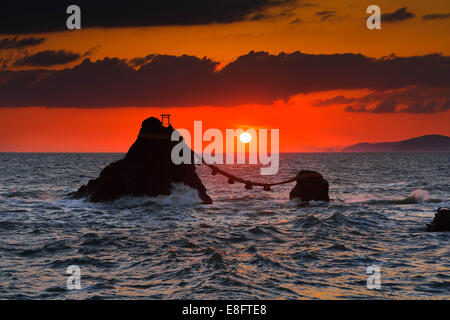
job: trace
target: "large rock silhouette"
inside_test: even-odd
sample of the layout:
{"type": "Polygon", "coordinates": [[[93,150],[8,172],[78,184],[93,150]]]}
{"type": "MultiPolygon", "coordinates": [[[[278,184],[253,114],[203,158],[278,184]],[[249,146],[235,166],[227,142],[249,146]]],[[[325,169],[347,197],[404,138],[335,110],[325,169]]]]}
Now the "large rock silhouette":
{"type": "Polygon", "coordinates": [[[328,181],[323,178],[321,174],[315,171],[307,170],[302,170],[297,174],[297,182],[293,189],[291,190],[290,195],[290,199],[299,199],[303,202],[312,201],[310,200],[319,201],[329,201],[329,194],[328,196],[329,185],[328,181]]]}
{"type": "Polygon", "coordinates": [[[432,232],[450,231],[450,209],[448,208],[439,208],[435,214],[435,216],[431,224],[427,224],[427,231],[432,232]]]}
{"type": "MultiPolygon", "coordinates": [[[[204,203],[212,203],[211,198],[207,195],[205,187],[197,174],[195,164],[183,164],[175,165],[171,159],[171,150],[179,141],[171,141],[171,136],[174,131],[173,126],[164,127],[158,118],[151,117],[143,121],[138,137],[123,159],[110,164],[102,170],[98,178],[89,181],[87,185],[82,186],[75,192],[67,195],[76,198],[81,198],[85,197],[92,202],[102,202],[111,201],[124,196],[154,196],[171,194],[173,183],[183,183],[197,190],[200,198],[204,203]]],[[[191,160],[194,154],[191,150],[191,160]]]]}

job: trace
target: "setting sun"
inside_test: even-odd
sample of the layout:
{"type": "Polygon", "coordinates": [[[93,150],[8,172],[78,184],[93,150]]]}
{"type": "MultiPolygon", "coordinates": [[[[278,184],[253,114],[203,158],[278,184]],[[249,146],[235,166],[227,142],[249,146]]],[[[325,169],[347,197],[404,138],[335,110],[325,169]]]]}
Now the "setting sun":
{"type": "Polygon", "coordinates": [[[252,138],[251,134],[247,132],[244,132],[240,134],[239,138],[241,142],[245,144],[250,142],[252,138]]]}

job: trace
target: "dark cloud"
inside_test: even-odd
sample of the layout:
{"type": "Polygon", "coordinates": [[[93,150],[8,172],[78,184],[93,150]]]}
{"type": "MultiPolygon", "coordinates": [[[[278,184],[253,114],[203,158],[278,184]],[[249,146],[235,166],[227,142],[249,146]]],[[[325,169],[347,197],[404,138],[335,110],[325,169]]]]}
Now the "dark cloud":
{"type": "Polygon", "coordinates": [[[334,10],[327,10],[323,11],[320,11],[315,13],[315,15],[320,16],[324,16],[332,14],[334,14],[337,12],[334,10]]]}
{"type": "Polygon", "coordinates": [[[303,3],[303,2],[298,5],[300,7],[309,8],[313,7],[317,7],[319,6],[318,4],[310,3],[303,3]]]}
{"type": "Polygon", "coordinates": [[[47,67],[67,64],[75,61],[81,58],[83,56],[77,53],[61,50],[56,51],[54,50],[46,50],[21,58],[14,63],[15,66],[22,66],[43,67],[47,67]]]}
{"type": "Polygon", "coordinates": [[[269,21],[270,20],[274,20],[280,18],[287,18],[296,16],[293,10],[300,5],[298,0],[289,0],[284,2],[280,0],[280,1],[273,2],[271,8],[268,8],[247,16],[248,20],[255,21],[265,20],[269,21]],[[279,2],[279,4],[275,6],[276,2],[279,2]]]}
{"type": "Polygon", "coordinates": [[[249,17],[249,20],[254,21],[269,20],[273,20],[282,17],[293,17],[294,15],[291,11],[287,10],[285,10],[283,11],[270,12],[264,13],[260,13],[253,15],[249,17]]]}
{"type": "Polygon", "coordinates": [[[393,98],[389,98],[379,103],[375,108],[370,111],[373,113],[394,113],[396,112],[396,108],[398,104],[397,100],[393,98]]]}
{"type": "Polygon", "coordinates": [[[445,102],[440,105],[438,111],[440,112],[444,112],[448,110],[450,110],[450,98],[445,101],[445,102]]]}
{"type": "Polygon", "coordinates": [[[381,102],[374,108],[370,109],[363,105],[361,107],[347,106],[345,109],[346,112],[374,113],[399,113],[422,114],[433,114],[437,113],[444,112],[450,109],[450,100],[440,103],[436,101],[426,102],[416,102],[411,104],[405,108],[398,109],[397,107],[399,104],[394,100],[388,100],[381,102]]]}
{"type": "Polygon", "coordinates": [[[23,49],[28,47],[35,46],[42,44],[46,39],[43,37],[28,37],[20,39],[17,36],[13,37],[0,39],[0,50],[17,49],[23,49]]]}
{"type": "Polygon", "coordinates": [[[82,28],[99,27],[107,28],[116,27],[156,26],[175,25],[197,25],[217,23],[228,23],[248,20],[251,16],[255,20],[257,15],[261,19],[274,9],[295,5],[300,0],[197,0],[193,1],[185,0],[158,0],[154,1],[128,0],[115,1],[99,0],[94,1],[90,0],[63,0],[57,1],[47,0],[24,2],[18,1],[4,1],[1,6],[0,15],[0,33],[9,34],[50,32],[66,30],[66,20],[68,16],[65,11],[69,5],[76,4],[81,8],[82,28]]]}
{"type": "Polygon", "coordinates": [[[292,24],[298,24],[303,22],[301,18],[297,18],[293,20],[289,23],[292,24]]]}
{"type": "Polygon", "coordinates": [[[439,111],[436,107],[438,107],[438,103],[435,101],[430,101],[432,102],[425,103],[421,102],[417,102],[412,104],[406,108],[402,110],[402,112],[409,113],[422,114],[426,114],[435,113],[439,111]]]}
{"type": "Polygon", "coordinates": [[[351,105],[347,106],[344,110],[346,112],[362,113],[363,112],[370,112],[369,109],[368,111],[364,105],[358,108],[356,108],[351,105]]]}
{"type": "Polygon", "coordinates": [[[353,103],[353,105],[347,106],[345,111],[350,112],[385,113],[404,113],[429,114],[448,111],[450,102],[450,86],[439,87],[419,86],[414,86],[408,88],[375,92],[358,98],[347,98],[343,96],[339,96],[325,100],[320,100],[315,103],[325,106],[353,103]],[[374,106],[369,108],[370,104],[374,106]]]}
{"type": "Polygon", "coordinates": [[[342,21],[347,17],[343,15],[338,15],[335,10],[326,10],[324,11],[320,11],[315,13],[316,16],[320,17],[320,20],[323,21],[327,21],[338,22],[342,21]]]}
{"type": "Polygon", "coordinates": [[[356,99],[354,98],[347,98],[341,95],[339,96],[337,96],[330,99],[322,100],[317,100],[313,105],[313,106],[320,107],[325,107],[338,104],[347,104],[351,103],[356,99]]]}
{"type": "Polygon", "coordinates": [[[321,17],[321,21],[332,20],[337,17],[336,12],[335,10],[330,10],[328,11],[320,11],[315,13],[316,16],[320,16],[321,17]]]}
{"type": "Polygon", "coordinates": [[[138,67],[150,62],[156,57],[159,56],[155,54],[151,54],[144,57],[137,57],[130,60],[130,64],[133,66],[138,67]]]}
{"type": "Polygon", "coordinates": [[[449,19],[450,17],[450,13],[442,14],[435,13],[433,14],[425,15],[421,18],[424,20],[428,20],[443,19],[449,19]]]}
{"type": "Polygon", "coordinates": [[[382,22],[397,22],[409,19],[415,17],[415,14],[411,12],[407,11],[407,7],[403,7],[391,13],[382,14],[381,17],[382,22]]]}
{"type": "MultiPolygon", "coordinates": [[[[249,52],[217,71],[218,62],[208,59],[185,55],[181,56],[153,55],[129,61],[115,58],[107,58],[93,62],[87,59],[75,67],[57,71],[44,71],[34,70],[17,72],[9,71],[0,72],[0,106],[5,107],[41,106],[56,107],[107,107],[140,106],[168,107],[175,106],[233,106],[243,104],[261,104],[268,105],[280,99],[287,101],[294,94],[333,90],[369,89],[375,92],[352,102],[356,108],[363,104],[370,106],[377,105],[390,98],[401,104],[405,101],[434,101],[439,98],[450,96],[450,57],[435,54],[431,55],[407,57],[370,58],[359,54],[305,54],[298,52],[287,54],[272,55],[265,52],[249,52]],[[421,94],[417,88],[429,88],[421,94]]],[[[376,110],[386,112],[393,111],[385,104],[380,104],[376,110]]],[[[348,104],[349,100],[340,97],[340,102],[348,104]]]]}

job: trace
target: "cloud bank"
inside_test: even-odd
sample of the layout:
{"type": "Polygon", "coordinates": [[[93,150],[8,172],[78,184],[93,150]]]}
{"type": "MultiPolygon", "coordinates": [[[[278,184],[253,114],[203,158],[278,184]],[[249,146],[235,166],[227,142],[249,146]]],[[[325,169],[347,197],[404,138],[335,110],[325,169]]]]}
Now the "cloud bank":
{"type": "Polygon", "coordinates": [[[39,45],[45,42],[46,39],[43,37],[27,37],[19,39],[17,36],[13,37],[0,39],[0,50],[17,50],[24,49],[30,47],[39,45]]]}
{"type": "Polygon", "coordinates": [[[381,113],[402,113],[425,114],[430,114],[444,112],[450,109],[450,87],[446,86],[441,87],[419,86],[410,87],[399,89],[374,92],[358,98],[345,97],[341,95],[328,99],[315,101],[314,107],[326,107],[336,105],[348,105],[344,110],[348,112],[381,113]]]}
{"type": "Polygon", "coordinates": [[[441,14],[437,13],[434,13],[432,14],[425,15],[421,18],[424,20],[429,20],[446,19],[450,19],[450,13],[445,13],[441,14]]]}
{"type": "Polygon", "coordinates": [[[82,55],[77,53],[72,52],[63,50],[46,50],[30,55],[28,55],[15,61],[14,66],[47,67],[61,65],[76,61],[82,57],[82,55]]]}
{"type": "MultiPolygon", "coordinates": [[[[153,1],[129,0],[125,1],[87,0],[70,1],[66,0],[55,1],[51,0],[41,0],[24,3],[20,1],[4,1],[1,6],[0,15],[0,34],[17,34],[50,32],[66,30],[66,20],[68,16],[65,11],[69,5],[76,4],[81,8],[82,20],[82,28],[99,27],[105,28],[178,25],[202,25],[216,23],[229,23],[242,21],[250,19],[259,20],[267,16],[269,11],[298,4],[299,0],[199,0],[192,1],[180,0],[157,0],[153,1]]],[[[286,11],[281,10],[281,14],[286,11]]]]}
{"type": "MultiPolygon", "coordinates": [[[[426,88],[427,99],[438,103],[441,112],[444,100],[449,98],[450,78],[450,57],[437,54],[407,57],[399,57],[393,56],[376,59],[359,54],[306,54],[299,52],[275,55],[264,52],[252,52],[239,57],[218,71],[216,69],[219,63],[210,59],[191,56],[148,55],[147,57],[129,60],[110,58],[94,61],[87,59],[75,67],[62,70],[54,70],[0,71],[0,107],[23,107],[32,106],[88,108],[95,107],[126,107],[130,106],[147,107],[228,106],[247,104],[269,105],[278,100],[287,100],[295,94],[334,90],[368,89],[374,92],[378,92],[378,96],[367,96],[366,100],[384,102],[389,98],[406,100],[409,96],[411,101],[420,101],[413,95],[414,90],[404,92],[400,89],[415,87],[417,92],[422,92],[420,88],[426,88]],[[395,91],[397,96],[391,96],[395,91]]],[[[395,100],[380,105],[378,110],[384,112],[392,112],[395,100]]],[[[358,100],[354,107],[362,109],[363,100],[358,100]]],[[[342,103],[352,103],[356,101],[340,97],[342,103]]],[[[322,102],[323,106],[333,104],[329,102],[322,102]]]]}
{"type": "Polygon", "coordinates": [[[415,14],[407,10],[407,7],[403,7],[395,11],[395,12],[383,14],[381,16],[381,20],[384,22],[398,22],[413,18],[415,17],[415,14]]]}

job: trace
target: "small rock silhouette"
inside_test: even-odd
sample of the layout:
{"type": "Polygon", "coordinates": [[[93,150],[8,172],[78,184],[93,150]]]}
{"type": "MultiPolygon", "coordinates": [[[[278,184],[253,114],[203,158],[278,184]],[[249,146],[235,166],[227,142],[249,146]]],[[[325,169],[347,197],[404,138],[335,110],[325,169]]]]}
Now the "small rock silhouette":
{"type": "Polygon", "coordinates": [[[312,201],[310,200],[319,201],[329,201],[330,199],[328,194],[329,186],[328,181],[323,178],[321,174],[315,171],[307,170],[301,170],[298,174],[298,178],[296,184],[290,193],[290,200],[297,198],[303,202],[312,201]]]}
{"type": "Polygon", "coordinates": [[[430,232],[450,231],[450,209],[446,208],[439,208],[435,214],[435,216],[431,224],[427,224],[427,231],[430,232]]]}

